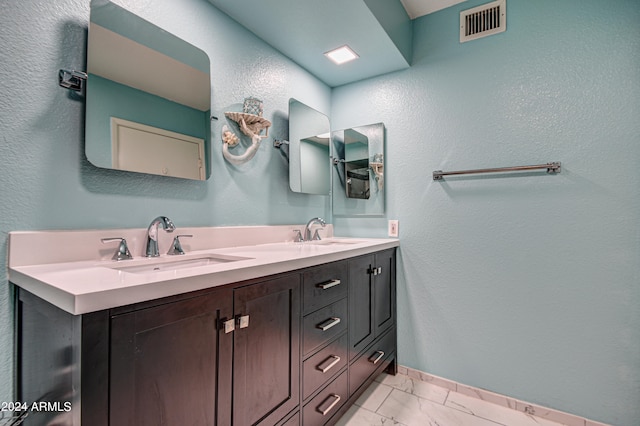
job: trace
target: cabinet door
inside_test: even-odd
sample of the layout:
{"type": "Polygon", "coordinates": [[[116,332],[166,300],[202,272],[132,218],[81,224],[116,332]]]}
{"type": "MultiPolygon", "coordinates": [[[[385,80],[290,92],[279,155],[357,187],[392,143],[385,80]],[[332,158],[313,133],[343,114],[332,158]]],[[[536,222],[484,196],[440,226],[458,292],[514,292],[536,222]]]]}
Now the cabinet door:
{"type": "Polygon", "coordinates": [[[207,295],[174,302],[112,317],[111,321],[110,424],[114,426],[204,425],[229,425],[229,412],[218,408],[218,389],[222,393],[227,392],[231,383],[225,383],[225,374],[218,375],[217,365],[221,358],[230,363],[232,336],[218,329],[222,319],[232,316],[232,299],[230,291],[221,291],[207,295]]]}
{"type": "Polygon", "coordinates": [[[376,253],[374,267],[376,268],[373,277],[373,303],[374,311],[373,315],[374,321],[374,333],[376,338],[381,335],[390,326],[395,323],[395,250],[388,250],[376,253]]]}
{"type": "Polygon", "coordinates": [[[238,320],[234,334],[233,377],[233,424],[244,426],[261,424],[273,425],[299,405],[300,367],[300,276],[295,274],[240,288],[234,289],[234,312],[238,320]]]}
{"type": "Polygon", "coordinates": [[[350,359],[352,359],[363,350],[393,324],[395,323],[395,250],[391,249],[370,255],[363,256],[350,260],[349,267],[349,317],[350,359]]]}
{"type": "Polygon", "coordinates": [[[375,261],[375,255],[366,255],[349,260],[349,330],[350,352],[349,357],[352,359],[369,345],[375,337],[374,323],[373,294],[371,268],[375,261]]]}

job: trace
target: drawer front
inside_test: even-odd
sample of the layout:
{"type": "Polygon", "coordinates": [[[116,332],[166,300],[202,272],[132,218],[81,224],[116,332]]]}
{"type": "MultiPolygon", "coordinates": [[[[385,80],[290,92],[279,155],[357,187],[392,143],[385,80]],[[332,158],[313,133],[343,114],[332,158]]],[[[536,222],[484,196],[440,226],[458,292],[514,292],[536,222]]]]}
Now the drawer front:
{"type": "Polygon", "coordinates": [[[342,333],[347,329],[347,299],[343,299],[304,317],[303,333],[304,337],[303,348],[305,355],[342,333]]]}
{"type": "Polygon", "coordinates": [[[303,275],[303,306],[304,314],[317,310],[347,296],[347,290],[348,264],[346,261],[333,263],[317,267],[306,271],[303,275]]]}
{"type": "Polygon", "coordinates": [[[339,338],[305,361],[303,367],[303,399],[305,399],[324,384],[339,371],[347,365],[348,345],[348,336],[346,333],[339,338]]]}
{"type": "Polygon", "coordinates": [[[396,345],[396,339],[395,328],[388,333],[377,340],[352,364],[349,370],[350,381],[349,385],[350,395],[354,393],[369,377],[373,373],[382,365],[388,364],[390,355],[395,353],[396,345]]]}
{"type": "Polygon", "coordinates": [[[345,371],[332,382],[309,402],[303,409],[303,426],[317,426],[325,424],[340,408],[348,400],[348,393],[347,372],[345,371]]]}

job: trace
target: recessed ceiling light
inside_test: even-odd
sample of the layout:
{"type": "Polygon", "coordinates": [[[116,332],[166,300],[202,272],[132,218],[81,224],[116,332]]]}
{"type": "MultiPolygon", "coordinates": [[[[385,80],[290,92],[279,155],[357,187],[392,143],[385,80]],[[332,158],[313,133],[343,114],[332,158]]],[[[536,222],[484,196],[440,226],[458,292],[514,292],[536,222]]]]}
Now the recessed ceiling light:
{"type": "Polygon", "coordinates": [[[330,59],[335,63],[339,65],[350,61],[355,59],[359,57],[349,46],[345,45],[341,47],[330,51],[323,54],[330,59]]]}

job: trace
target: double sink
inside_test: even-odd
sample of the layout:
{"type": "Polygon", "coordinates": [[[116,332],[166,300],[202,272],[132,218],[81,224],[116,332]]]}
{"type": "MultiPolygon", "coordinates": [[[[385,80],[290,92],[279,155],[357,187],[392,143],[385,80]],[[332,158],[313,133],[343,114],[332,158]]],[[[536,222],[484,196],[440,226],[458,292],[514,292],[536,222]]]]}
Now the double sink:
{"type": "MultiPolygon", "coordinates": [[[[184,255],[166,257],[143,259],[119,262],[115,264],[108,266],[108,268],[135,274],[144,274],[175,271],[202,267],[246,260],[251,260],[254,258],[243,256],[238,256],[222,254],[200,254],[194,255],[186,254],[184,255]]],[[[346,245],[355,244],[359,243],[359,240],[326,239],[322,240],[298,243],[270,244],[261,246],[259,250],[266,252],[298,251],[306,247],[346,245]]]]}
{"type": "Polygon", "coordinates": [[[383,238],[342,238],[333,236],[333,229],[329,228],[322,240],[301,242],[290,241],[295,230],[291,225],[277,226],[206,227],[181,229],[181,236],[194,235],[185,254],[168,255],[172,235],[160,232],[160,255],[146,257],[145,243],[149,230],[135,228],[129,229],[54,231],[14,231],[9,234],[9,279],[14,284],[67,312],[77,315],[131,304],[289,272],[371,253],[398,246],[400,240],[383,238]],[[116,248],[118,255],[135,253],[134,259],[114,261],[113,245],[105,246],[104,239],[114,243],[126,240],[131,242],[131,249],[121,253],[120,247],[116,248]]]}

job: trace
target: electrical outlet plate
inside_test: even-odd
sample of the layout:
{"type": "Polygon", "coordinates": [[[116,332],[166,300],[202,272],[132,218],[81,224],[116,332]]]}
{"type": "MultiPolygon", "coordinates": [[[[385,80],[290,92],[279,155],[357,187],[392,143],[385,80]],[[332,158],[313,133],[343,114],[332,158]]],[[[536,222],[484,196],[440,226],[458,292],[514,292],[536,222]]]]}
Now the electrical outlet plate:
{"type": "Polygon", "coordinates": [[[398,237],[399,233],[399,221],[397,220],[389,220],[388,223],[388,236],[391,237],[398,237]]]}

